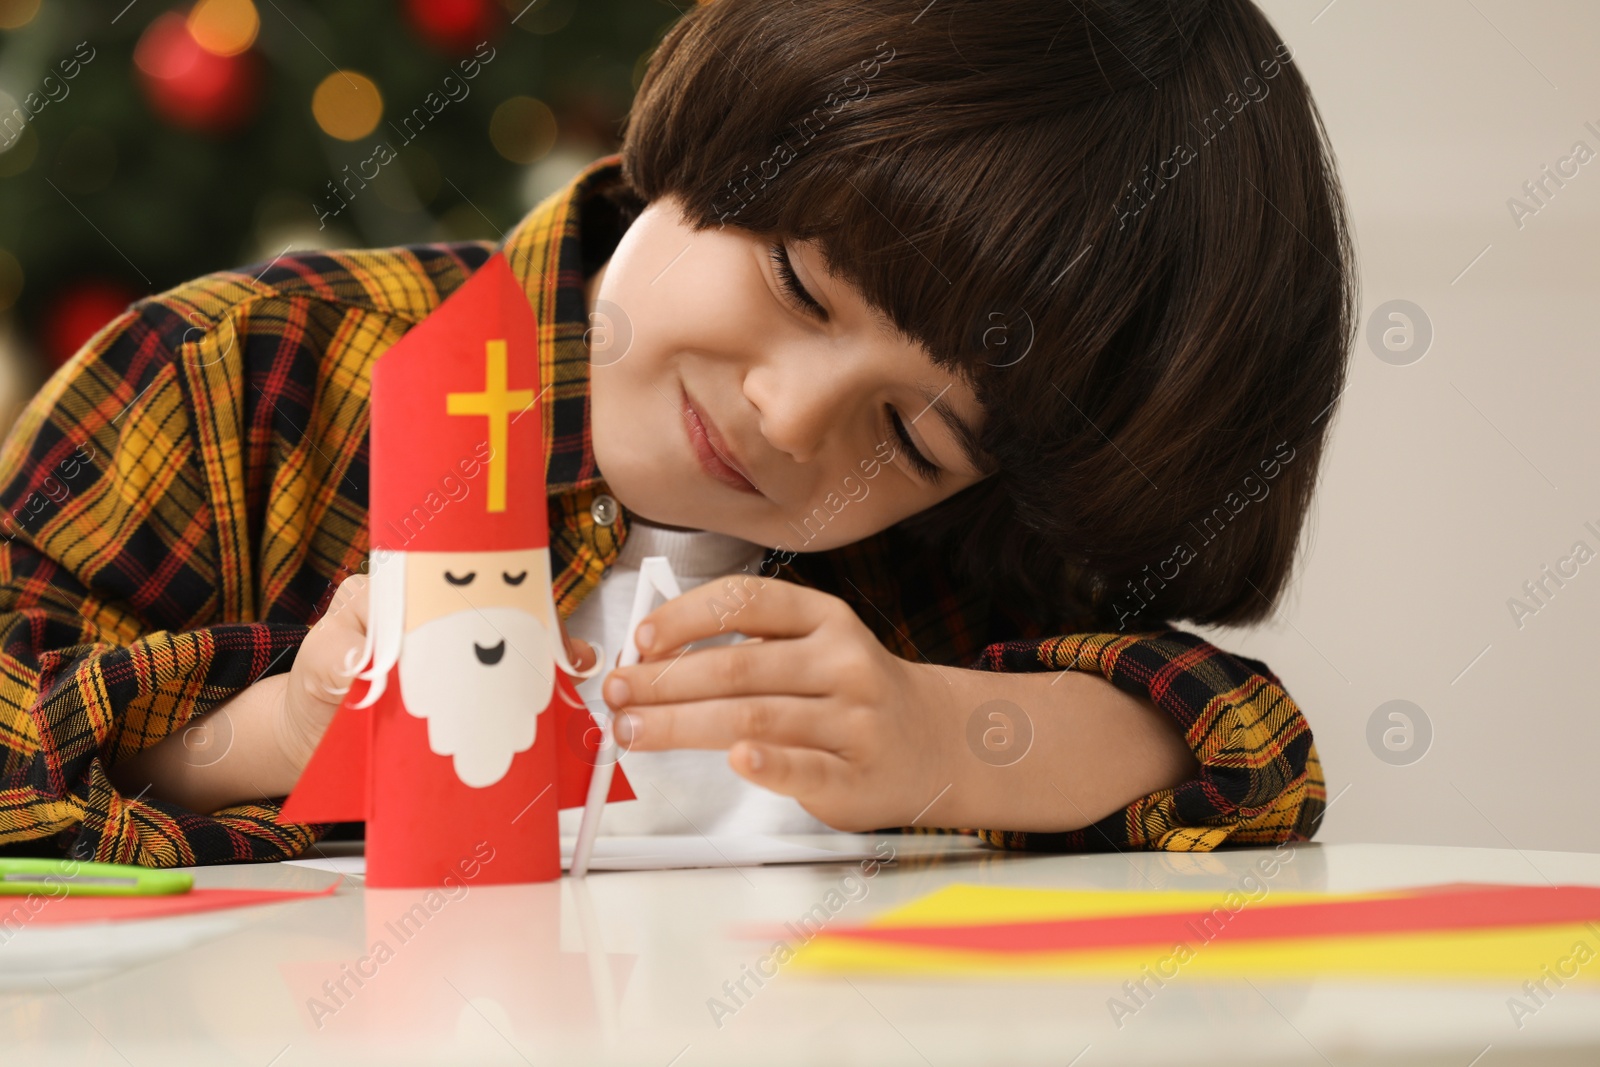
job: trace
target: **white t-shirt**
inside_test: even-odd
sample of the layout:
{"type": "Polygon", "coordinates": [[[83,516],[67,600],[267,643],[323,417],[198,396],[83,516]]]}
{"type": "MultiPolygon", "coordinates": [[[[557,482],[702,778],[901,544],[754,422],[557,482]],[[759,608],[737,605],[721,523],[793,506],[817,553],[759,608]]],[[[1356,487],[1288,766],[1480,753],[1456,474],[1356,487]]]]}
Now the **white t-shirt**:
{"type": "MultiPolygon", "coordinates": [[[[828,832],[828,828],[789,798],[753,785],[733,772],[722,750],[676,750],[661,752],[626,752],[619,762],[638,799],[606,806],[599,833],[615,835],[664,834],[795,833],[828,832]]],[[[670,530],[634,518],[617,560],[567,621],[568,634],[602,646],[608,662],[613,664],[624,643],[642,562],[646,556],[666,556],[683,593],[715,577],[733,573],[756,573],[764,552],[762,547],[718,532],[670,530]]],[[[605,710],[601,687],[606,671],[579,684],[578,693],[590,708],[605,710]]],[[[560,813],[560,833],[575,836],[582,816],[581,808],[560,813]]],[[[731,633],[695,643],[695,649],[743,641],[743,635],[731,633]]]]}

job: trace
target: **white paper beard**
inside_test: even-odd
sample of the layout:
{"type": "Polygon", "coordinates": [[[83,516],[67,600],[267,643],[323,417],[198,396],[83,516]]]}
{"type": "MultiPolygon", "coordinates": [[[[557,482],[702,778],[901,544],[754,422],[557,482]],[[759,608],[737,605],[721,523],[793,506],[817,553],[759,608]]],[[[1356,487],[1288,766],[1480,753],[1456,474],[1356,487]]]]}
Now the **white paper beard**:
{"type": "Polygon", "coordinates": [[[488,787],[504,776],[516,754],[530,749],[535,741],[538,716],[550,702],[555,669],[551,632],[532,613],[514,608],[494,607],[463,611],[429,621],[404,635],[398,664],[401,701],[411,715],[428,720],[429,747],[434,753],[453,757],[455,771],[463,783],[475,787],[488,787]]]}

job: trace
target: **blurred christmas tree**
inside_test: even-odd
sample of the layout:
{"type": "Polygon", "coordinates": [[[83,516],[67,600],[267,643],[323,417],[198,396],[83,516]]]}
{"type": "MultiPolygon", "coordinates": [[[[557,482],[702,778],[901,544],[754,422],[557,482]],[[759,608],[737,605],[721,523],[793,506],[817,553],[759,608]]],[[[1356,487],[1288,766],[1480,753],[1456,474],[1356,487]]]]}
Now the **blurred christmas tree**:
{"type": "Polygon", "coordinates": [[[0,363],[0,378],[39,378],[132,300],[210,271],[269,259],[289,249],[378,246],[445,239],[496,238],[585,162],[614,148],[620,124],[649,54],[679,10],[661,0],[349,0],[334,4],[294,0],[203,0],[175,5],[152,0],[0,0],[0,363]]]}

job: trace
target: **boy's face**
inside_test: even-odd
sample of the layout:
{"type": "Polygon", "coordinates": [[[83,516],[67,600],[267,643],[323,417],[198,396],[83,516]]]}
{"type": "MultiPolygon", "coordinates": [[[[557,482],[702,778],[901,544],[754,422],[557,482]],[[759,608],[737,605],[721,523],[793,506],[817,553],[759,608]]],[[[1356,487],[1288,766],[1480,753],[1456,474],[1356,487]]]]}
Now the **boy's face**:
{"type": "Polygon", "coordinates": [[[786,246],[800,295],[790,290],[767,238],[734,227],[691,230],[673,199],[653,201],[625,234],[608,265],[591,282],[591,424],[596,461],[609,486],[625,506],[652,522],[721,532],[770,547],[816,552],[863,539],[939,502],[983,476],[963,452],[952,418],[979,432],[981,410],[968,383],[935,365],[923,347],[903,337],[851,287],[827,273],[821,252],[806,243],[786,246]],[[917,452],[937,469],[935,477],[918,468],[917,452]]]}

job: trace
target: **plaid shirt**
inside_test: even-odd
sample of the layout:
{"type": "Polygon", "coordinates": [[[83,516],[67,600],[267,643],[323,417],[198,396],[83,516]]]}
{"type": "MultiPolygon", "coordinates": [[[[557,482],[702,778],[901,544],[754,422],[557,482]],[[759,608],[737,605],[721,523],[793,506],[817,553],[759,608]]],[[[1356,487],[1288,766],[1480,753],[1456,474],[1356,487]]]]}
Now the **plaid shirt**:
{"type": "MultiPolygon", "coordinates": [[[[497,250],[489,241],[285,256],[262,268],[216,273],[140,301],[95,336],[31,401],[0,455],[0,850],[167,866],[286,858],[306,850],[328,826],[278,825],[275,799],[199,814],[148,796],[121,795],[107,770],[263,677],[284,670],[341,579],[362,569],[366,550],[370,365],[497,250]]],[[[980,832],[989,843],[1008,848],[1209,850],[1225,843],[1269,843],[1310,837],[1325,805],[1325,790],[1307,722],[1268,667],[1182,632],[1046,634],[1038,624],[1006,615],[982,589],[961,588],[900,530],[892,529],[857,544],[792,558],[782,576],[843,597],[890,650],[912,660],[1001,671],[1092,670],[1172,716],[1201,765],[1196,779],[1146,797],[1085,830],[1061,833],[980,832]]],[[[606,490],[589,441],[584,246],[579,226],[619,168],[607,158],[529,214],[500,246],[537,311],[555,600],[564,618],[596,587],[628,534],[628,513],[591,507],[606,490]]]]}

